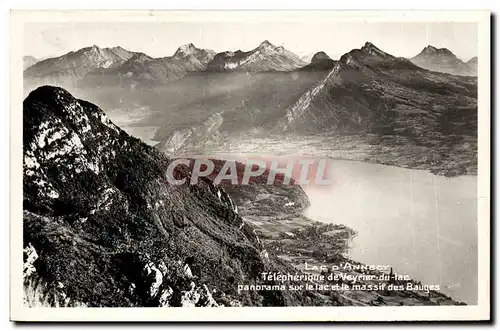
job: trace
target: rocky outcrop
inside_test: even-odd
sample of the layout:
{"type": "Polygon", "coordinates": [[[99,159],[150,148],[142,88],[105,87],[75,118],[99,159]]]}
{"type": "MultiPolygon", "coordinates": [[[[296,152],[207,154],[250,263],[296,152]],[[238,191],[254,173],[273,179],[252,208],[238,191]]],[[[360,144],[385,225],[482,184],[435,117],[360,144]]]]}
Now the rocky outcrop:
{"type": "Polygon", "coordinates": [[[423,137],[436,136],[443,139],[451,133],[465,133],[473,135],[476,129],[473,124],[477,122],[476,89],[476,82],[474,78],[455,76],[431,72],[420,68],[406,59],[392,56],[367,42],[361,49],[356,49],[344,54],[325,78],[309,90],[287,109],[286,116],[276,127],[280,130],[292,130],[304,132],[372,133],[382,135],[398,135],[414,137],[423,137]],[[445,119],[451,117],[455,119],[452,123],[445,119]]]}
{"type": "MultiPolygon", "coordinates": [[[[203,49],[197,48],[194,44],[190,43],[185,45],[180,46],[174,54],[173,58],[179,59],[183,59],[188,62],[192,63],[194,68],[199,70],[202,68],[204,69],[207,65],[214,57],[217,53],[215,51],[208,49],[203,49]]],[[[193,71],[192,69],[188,71],[193,71]]]]}
{"type": "Polygon", "coordinates": [[[351,136],[354,140],[361,136],[367,146],[367,160],[384,160],[380,163],[423,169],[429,169],[436,173],[452,176],[459,174],[475,174],[477,166],[477,78],[434,72],[421,68],[404,58],[399,58],[385,52],[370,43],[366,43],[362,48],[353,50],[343,55],[326,77],[305,93],[286,109],[286,116],[275,126],[275,132],[292,132],[296,134],[316,134],[320,132],[341,138],[351,136]]]}
{"type": "Polygon", "coordinates": [[[157,136],[162,135],[167,135],[167,137],[162,139],[156,146],[159,150],[169,154],[176,152],[184,148],[201,148],[208,144],[217,144],[220,138],[220,134],[219,129],[224,121],[221,113],[216,113],[211,115],[204,121],[202,123],[192,127],[178,130],[176,130],[172,133],[166,134],[160,130],[157,134],[157,136]]]}

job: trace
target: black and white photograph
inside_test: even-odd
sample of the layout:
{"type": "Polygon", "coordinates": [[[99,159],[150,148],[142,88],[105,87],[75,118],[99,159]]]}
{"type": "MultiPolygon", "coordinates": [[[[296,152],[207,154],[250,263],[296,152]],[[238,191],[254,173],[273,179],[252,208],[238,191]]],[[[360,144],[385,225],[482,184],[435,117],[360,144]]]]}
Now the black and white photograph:
{"type": "MultiPolygon", "coordinates": [[[[94,308],[163,308],[167,312],[157,320],[181,318],[169,315],[168,308],[181,307],[191,312],[189,319],[208,308],[247,307],[321,307],[324,319],[350,320],[356,311],[343,316],[339,308],[386,307],[378,318],[362,314],[355,319],[403,319],[397,309],[442,309],[431,318],[414,314],[407,319],[489,319],[489,128],[489,12],[473,12],[453,16],[444,11],[426,14],[356,12],[348,14],[293,12],[154,12],[54,12],[18,11],[10,18],[18,23],[15,38],[18,52],[10,58],[20,101],[12,104],[11,130],[19,130],[11,148],[19,151],[15,198],[19,211],[11,215],[11,224],[16,223],[11,269],[20,274],[11,295],[27,320],[38,309],[78,308],[79,319],[94,308]]],[[[212,309],[214,320],[227,318],[212,309]]],[[[301,313],[290,313],[289,320],[295,321],[301,313]]]]}

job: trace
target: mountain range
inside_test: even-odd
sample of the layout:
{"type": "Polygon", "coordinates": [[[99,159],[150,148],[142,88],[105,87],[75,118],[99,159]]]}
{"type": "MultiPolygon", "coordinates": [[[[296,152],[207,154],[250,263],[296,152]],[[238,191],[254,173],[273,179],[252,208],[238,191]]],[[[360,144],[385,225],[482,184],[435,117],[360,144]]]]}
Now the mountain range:
{"type": "Polygon", "coordinates": [[[420,53],[411,59],[413,63],[421,67],[429,70],[458,75],[471,76],[477,75],[477,57],[473,58],[466,63],[456,57],[451,51],[446,48],[439,48],[429,45],[423,49],[420,53]]]}
{"type": "MultiPolygon", "coordinates": [[[[333,150],[363,149],[362,160],[411,168],[425,169],[444,175],[474,174],[477,168],[477,78],[464,75],[461,63],[450,51],[428,47],[417,57],[425,64],[415,65],[416,60],[397,57],[368,42],[335,60],[318,51],[308,64],[284,48],[265,41],[253,50],[217,53],[188,44],[180,47],[172,56],[157,58],[118,47],[104,48],[93,46],[33,64],[25,70],[25,82],[36,84],[45,81],[74,84],[99,105],[76,98],[62,87],[42,86],[31,91],[23,103],[23,225],[25,301],[29,304],[42,301],[53,306],[103,307],[174,306],[237,306],[352,305],[351,301],[336,292],[321,295],[313,291],[237,291],[237,284],[255,284],[263,271],[296,272],[290,265],[279,261],[263,244],[242,213],[261,211],[300,218],[300,211],[309,204],[301,187],[281,188],[280,197],[294,197],[294,201],[285,202],[275,195],[274,186],[249,185],[243,188],[216,185],[210,180],[201,180],[198,184],[174,186],[165,179],[165,172],[178,151],[206,151],[205,145],[224,147],[240,139],[251,145],[254,139],[276,139],[281,152],[297,153],[298,145],[285,152],[283,142],[294,138],[303,143],[306,136],[329,141],[307,145],[307,152],[315,154],[321,146],[333,150]],[[157,127],[155,148],[130,135],[113,123],[102,109],[103,105],[122,111],[124,115],[140,105],[149,110],[140,124],[157,127]],[[454,71],[446,74],[422,66],[442,62],[438,69],[454,71]],[[254,205],[254,196],[267,196],[254,205]]],[[[190,177],[190,167],[178,167],[175,176],[190,177]]],[[[413,293],[406,295],[428,305],[431,295],[422,299],[413,293]]],[[[304,241],[297,241],[297,255],[304,254],[304,241]]],[[[328,245],[318,245],[317,252],[327,249],[333,239],[328,239],[328,245]]],[[[282,252],[283,243],[276,243],[275,254],[282,252]]],[[[477,58],[464,66],[477,66],[477,58]]],[[[317,243],[316,237],[308,237],[312,244],[317,243]]]]}
{"type": "Polygon", "coordinates": [[[40,61],[40,60],[32,56],[24,56],[23,59],[23,70],[24,70],[31,66],[40,61]]]}
{"type": "Polygon", "coordinates": [[[121,84],[127,86],[141,84],[161,84],[177,80],[192,72],[215,72],[236,71],[251,72],[274,71],[290,71],[306,65],[298,56],[280,46],[276,46],[265,40],[256,48],[247,52],[240,51],[216,53],[212,50],[198,48],[191,43],[179,47],[172,56],[156,58],[151,57],[143,53],[128,51],[120,47],[106,48],[100,48],[96,46],[88,47],[54,58],[41,61],[29,67],[24,73],[25,80],[30,81],[35,85],[43,83],[76,83],[80,86],[104,86],[112,84],[121,84]]]}
{"type": "Polygon", "coordinates": [[[467,61],[466,64],[470,69],[471,67],[472,72],[477,76],[478,58],[476,57],[474,57],[467,61]]]}
{"type": "Polygon", "coordinates": [[[131,84],[151,83],[158,84],[166,83],[183,77],[190,72],[204,71],[208,63],[212,60],[215,55],[215,51],[197,48],[192,44],[182,45],[171,57],[154,58],[142,53],[136,53],[125,62],[119,66],[112,68],[103,68],[90,73],[80,82],[83,86],[96,84],[99,85],[107,85],[119,82],[126,85],[131,84]]]}

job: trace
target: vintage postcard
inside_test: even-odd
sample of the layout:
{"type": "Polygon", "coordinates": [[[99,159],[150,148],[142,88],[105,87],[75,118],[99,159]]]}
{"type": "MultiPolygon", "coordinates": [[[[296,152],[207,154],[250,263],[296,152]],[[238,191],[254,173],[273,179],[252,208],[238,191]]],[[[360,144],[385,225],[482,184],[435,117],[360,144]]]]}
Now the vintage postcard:
{"type": "Polygon", "coordinates": [[[11,319],[17,321],[451,321],[490,320],[490,13],[486,11],[182,11],[11,11],[11,319]]]}

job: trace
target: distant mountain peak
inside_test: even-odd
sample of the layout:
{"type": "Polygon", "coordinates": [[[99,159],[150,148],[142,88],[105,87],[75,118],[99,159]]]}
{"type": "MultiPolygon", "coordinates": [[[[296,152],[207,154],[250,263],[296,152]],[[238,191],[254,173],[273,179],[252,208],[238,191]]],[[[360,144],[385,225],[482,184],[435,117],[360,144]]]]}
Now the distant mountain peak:
{"type": "Polygon", "coordinates": [[[449,49],[445,48],[438,48],[434,46],[430,45],[429,45],[425,47],[420,54],[427,55],[440,55],[455,56],[449,49]]]}
{"type": "Polygon", "coordinates": [[[295,54],[286,49],[282,46],[275,46],[266,39],[255,48],[249,51],[243,51],[239,50],[234,52],[228,51],[218,53],[207,66],[207,71],[243,71],[250,72],[273,71],[288,71],[300,68],[306,64],[295,54]]]}
{"type": "Polygon", "coordinates": [[[153,60],[153,58],[143,53],[136,53],[127,61],[132,62],[136,62],[143,63],[147,61],[153,60]]]}
{"type": "Polygon", "coordinates": [[[175,53],[174,52],[173,58],[180,60],[186,61],[194,61],[198,63],[193,65],[197,66],[195,67],[201,66],[205,67],[207,63],[212,60],[216,53],[212,50],[208,49],[203,49],[197,48],[193,43],[189,43],[179,47],[175,53]]]}
{"type": "Polygon", "coordinates": [[[35,64],[40,61],[40,60],[32,56],[23,56],[23,70],[35,64]]]}
{"type": "Polygon", "coordinates": [[[473,57],[468,61],[466,62],[466,66],[476,75],[477,75],[478,61],[478,57],[473,57]]]}
{"type": "Polygon", "coordinates": [[[183,56],[190,55],[194,53],[199,50],[193,43],[189,43],[187,44],[181,45],[174,54],[174,56],[183,56]]]}
{"type": "Polygon", "coordinates": [[[268,46],[275,47],[274,45],[267,40],[263,40],[265,41],[261,42],[259,46],[264,47],[268,46]]]}
{"type": "Polygon", "coordinates": [[[304,54],[300,56],[301,60],[305,61],[306,63],[310,63],[313,57],[317,52],[311,52],[313,53],[304,54]]]}
{"type": "Polygon", "coordinates": [[[475,70],[456,57],[456,55],[447,48],[438,48],[429,44],[417,55],[410,59],[413,63],[423,68],[434,71],[448,73],[458,75],[475,75],[475,70]]]}
{"type": "Polygon", "coordinates": [[[72,51],[58,57],[46,59],[28,67],[25,73],[25,77],[29,79],[34,79],[38,84],[45,83],[58,84],[59,79],[62,77],[73,79],[80,79],[90,72],[98,69],[114,67],[120,66],[130,58],[134,53],[126,50],[120,47],[106,48],[101,48],[95,45],[85,47],[75,51],[72,51]]]}
{"type": "Polygon", "coordinates": [[[311,59],[310,64],[309,64],[299,70],[306,71],[313,71],[328,70],[333,68],[336,62],[336,61],[332,60],[325,52],[321,51],[315,53],[311,59]]]}
{"type": "Polygon", "coordinates": [[[312,63],[325,60],[331,60],[331,59],[325,52],[321,51],[314,54],[311,60],[311,64],[312,63]]]}
{"type": "Polygon", "coordinates": [[[473,64],[477,65],[478,59],[478,57],[476,56],[474,57],[473,57],[468,61],[465,63],[469,64],[473,64]]]}
{"type": "Polygon", "coordinates": [[[431,45],[426,46],[423,50],[423,51],[428,52],[436,52],[438,49],[435,47],[431,45]]]}
{"type": "Polygon", "coordinates": [[[370,42],[366,42],[362,48],[361,47],[361,51],[372,55],[383,56],[388,56],[389,54],[383,51],[370,42]]]}

